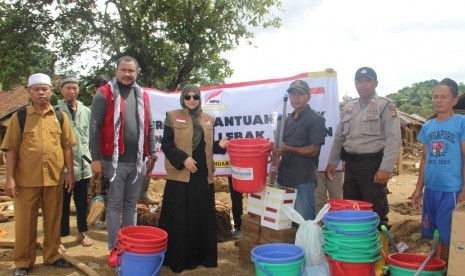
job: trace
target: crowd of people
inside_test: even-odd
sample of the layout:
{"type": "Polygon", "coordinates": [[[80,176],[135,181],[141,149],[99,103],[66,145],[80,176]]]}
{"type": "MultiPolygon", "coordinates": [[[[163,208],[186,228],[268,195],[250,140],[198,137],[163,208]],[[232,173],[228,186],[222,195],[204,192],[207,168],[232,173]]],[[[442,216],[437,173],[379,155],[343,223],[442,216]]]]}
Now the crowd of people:
{"type": "MultiPolygon", "coordinates": [[[[38,209],[42,208],[44,233],[43,256],[45,264],[63,268],[72,266],[59,254],[66,251],[59,238],[70,235],[69,217],[71,196],[75,202],[77,221],[77,241],[83,246],[91,246],[94,242],[87,233],[88,192],[91,178],[108,177],[110,184],[108,192],[105,218],[108,234],[109,265],[115,266],[117,259],[117,236],[120,228],[137,224],[136,206],[138,199],[151,202],[147,192],[150,173],[157,159],[154,128],[148,95],[137,83],[139,68],[138,61],[128,55],[117,60],[114,79],[102,75],[95,79],[96,92],[90,109],[78,100],[79,80],[72,75],[61,79],[59,89],[62,96],[56,107],[51,106],[52,84],[49,76],[39,73],[29,76],[27,89],[32,104],[13,115],[1,148],[7,154],[5,193],[14,199],[15,223],[14,276],[26,275],[36,262],[36,248],[38,209]]],[[[370,202],[380,218],[380,224],[390,227],[387,215],[389,211],[387,183],[393,171],[401,146],[401,131],[397,107],[392,101],[377,94],[378,78],[373,68],[361,67],[356,71],[354,81],[359,97],[341,104],[340,120],[335,133],[325,173],[318,172],[320,149],[325,143],[325,119],[308,105],[312,97],[308,83],[303,80],[293,80],[287,90],[293,111],[285,120],[281,147],[272,150],[280,158],[277,174],[278,185],[297,189],[295,208],[306,220],[313,220],[328,198],[340,198],[370,202]]],[[[227,138],[215,141],[214,117],[203,111],[199,87],[190,84],[183,86],[179,101],[182,108],[166,112],[161,148],[165,156],[166,181],[159,224],[169,235],[167,251],[164,263],[177,273],[200,266],[217,267],[218,261],[214,188],[212,184],[215,167],[212,154],[225,154],[228,144],[227,138]]],[[[411,198],[414,205],[423,202],[422,233],[425,238],[432,238],[435,229],[439,229],[442,245],[441,258],[446,260],[450,238],[452,212],[458,202],[465,201],[464,177],[465,167],[465,117],[453,114],[453,106],[457,103],[458,84],[447,77],[435,87],[431,103],[438,116],[427,122],[417,138],[423,144],[419,179],[411,198]]],[[[232,177],[228,177],[234,222],[233,237],[241,237],[242,194],[232,190],[232,177]]]]}

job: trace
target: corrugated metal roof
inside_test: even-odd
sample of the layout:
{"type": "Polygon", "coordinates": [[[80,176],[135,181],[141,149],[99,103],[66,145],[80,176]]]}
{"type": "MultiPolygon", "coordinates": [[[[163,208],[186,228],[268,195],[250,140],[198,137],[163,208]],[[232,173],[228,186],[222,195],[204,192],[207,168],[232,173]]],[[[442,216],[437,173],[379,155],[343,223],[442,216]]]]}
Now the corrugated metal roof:
{"type": "Polygon", "coordinates": [[[29,102],[29,96],[25,87],[21,86],[17,86],[11,91],[0,91],[0,120],[8,116],[14,112],[21,107],[27,105],[29,102]]]}
{"type": "Polygon", "coordinates": [[[420,116],[416,114],[412,115],[407,114],[400,111],[398,111],[400,120],[405,124],[419,125],[423,125],[426,121],[426,119],[425,119],[420,116]]]}

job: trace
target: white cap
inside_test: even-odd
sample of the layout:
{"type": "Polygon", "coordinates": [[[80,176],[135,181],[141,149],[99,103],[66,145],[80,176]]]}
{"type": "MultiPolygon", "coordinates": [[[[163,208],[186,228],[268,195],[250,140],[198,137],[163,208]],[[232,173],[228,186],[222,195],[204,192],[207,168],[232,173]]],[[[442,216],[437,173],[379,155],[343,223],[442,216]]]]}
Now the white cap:
{"type": "Polygon", "coordinates": [[[49,76],[45,74],[41,73],[37,73],[30,76],[28,80],[28,87],[30,87],[33,85],[39,84],[43,84],[51,86],[51,80],[49,76]]]}

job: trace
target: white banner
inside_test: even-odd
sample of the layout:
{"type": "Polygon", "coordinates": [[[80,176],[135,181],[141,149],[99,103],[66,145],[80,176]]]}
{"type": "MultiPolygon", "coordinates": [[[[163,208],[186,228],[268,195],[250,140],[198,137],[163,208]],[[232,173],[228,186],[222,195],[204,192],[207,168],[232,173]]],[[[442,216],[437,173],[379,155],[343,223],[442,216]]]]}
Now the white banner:
{"type": "MultiPolygon", "coordinates": [[[[309,103],[312,109],[320,113],[326,120],[326,135],[325,144],[321,149],[319,165],[319,171],[324,171],[327,165],[328,158],[336,128],[339,121],[339,99],[336,72],[330,73],[324,71],[305,73],[286,78],[202,87],[201,92],[202,107],[203,111],[215,116],[215,141],[227,136],[229,139],[246,138],[264,138],[273,141],[277,114],[283,111],[283,101],[286,91],[293,80],[300,79],[305,81],[309,84],[312,96],[309,103]]],[[[161,141],[163,134],[163,124],[167,111],[181,108],[180,101],[180,91],[168,93],[149,88],[143,88],[149,93],[152,116],[155,126],[156,146],[157,154],[159,158],[152,172],[152,176],[165,176],[166,172],[164,168],[165,157],[161,149],[161,141]]],[[[215,175],[231,175],[228,154],[214,156],[216,167],[215,175]]],[[[288,100],[287,113],[290,114],[293,110],[288,100]]]]}

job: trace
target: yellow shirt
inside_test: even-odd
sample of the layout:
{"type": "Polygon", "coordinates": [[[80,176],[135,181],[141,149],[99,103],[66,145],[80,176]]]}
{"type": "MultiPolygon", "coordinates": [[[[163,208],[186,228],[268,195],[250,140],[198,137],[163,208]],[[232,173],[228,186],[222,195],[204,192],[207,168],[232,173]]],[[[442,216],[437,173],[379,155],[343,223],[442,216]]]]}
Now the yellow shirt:
{"type": "Polygon", "coordinates": [[[17,160],[14,175],[15,182],[18,187],[30,187],[57,186],[60,179],[60,174],[64,167],[64,160],[63,149],[72,147],[76,141],[67,116],[63,113],[63,125],[61,126],[55,114],[55,111],[51,104],[44,114],[37,113],[32,104],[27,107],[27,116],[22,136],[18,118],[16,112],[12,117],[1,147],[2,150],[14,151],[17,152],[17,160]]]}

